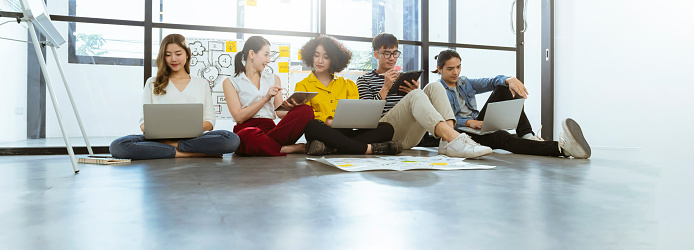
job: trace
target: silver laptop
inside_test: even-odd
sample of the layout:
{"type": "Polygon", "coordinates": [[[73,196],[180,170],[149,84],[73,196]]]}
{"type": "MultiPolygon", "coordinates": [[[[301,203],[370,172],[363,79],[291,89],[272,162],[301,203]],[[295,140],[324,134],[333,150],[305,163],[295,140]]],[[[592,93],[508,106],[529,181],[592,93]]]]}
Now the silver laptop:
{"type": "Polygon", "coordinates": [[[384,107],[387,101],[383,100],[370,100],[348,99],[339,99],[332,124],[332,128],[341,128],[364,129],[373,129],[377,127],[384,107]]]}
{"type": "Polygon", "coordinates": [[[481,135],[489,134],[501,130],[517,129],[516,128],[518,124],[523,107],[525,99],[515,99],[511,100],[491,103],[488,103],[483,123],[481,129],[475,129],[468,127],[461,128],[462,131],[474,134],[481,135]]]}
{"type": "Polygon", "coordinates": [[[144,111],[145,139],[167,139],[200,137],[203,133],[203,104],[198,103],[196,104],[143,104],[144,111]]]}

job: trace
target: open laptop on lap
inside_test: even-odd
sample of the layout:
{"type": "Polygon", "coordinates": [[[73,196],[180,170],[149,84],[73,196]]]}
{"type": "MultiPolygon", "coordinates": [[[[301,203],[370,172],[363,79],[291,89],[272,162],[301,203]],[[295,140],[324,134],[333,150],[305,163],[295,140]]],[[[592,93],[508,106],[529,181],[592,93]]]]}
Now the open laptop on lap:
{"type": "Polygon", "coordinates": [[[488,103],[483,123],[481,129],[475,129],[468,127],[461,128],[462,131],[474,134],[481,135],[489,134],[501,130],[517,129],[516,128],[518,124],[523,107],[525,99],[515,99],[511,100],[491,103],[488,103]]]}
{"type": "Polygon", "coordinates": [[[145,135],[145,139],[168,139],[191,138],[198,137],[203,134],[203,104],[198,103],[196,104],[143,104],[144,113],[145,135]]]}
{"type": "Polygon", "coordinates": [[[348,99],[339,99],[331,127],[334,128],[368,129],[377,128],[384,107],[387,101],[383,100],[370,100],[348,99]]]}

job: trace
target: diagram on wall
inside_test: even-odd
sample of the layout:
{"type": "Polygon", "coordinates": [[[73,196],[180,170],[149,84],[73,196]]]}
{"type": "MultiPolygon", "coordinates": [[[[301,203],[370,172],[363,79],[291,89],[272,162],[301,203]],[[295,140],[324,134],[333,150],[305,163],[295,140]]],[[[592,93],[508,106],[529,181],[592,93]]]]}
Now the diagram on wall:
{"type": "MultiPolygon", "coordinates": [[[[231,116],[226,105],[226,100],[223,93],[222,82],[234,74],[234,58],[238,51],[242,50],[244,41],[240,40],[226,40],[203,38],[187,38],[192,56],[190,64],[191,74],[195,75],[207,80],[212,91],[213,105],[218,119],[230,119],[231,116]]],[[[278,75],[281,80],[284,94],[286,98],[290,89],[289,87],[290,75],[289,65],[291,64],[290,49],[290,43],[272,43],[270,50],[271,50],[270,57],[271,63],[266,66],[265,71],[278,75]]]]}

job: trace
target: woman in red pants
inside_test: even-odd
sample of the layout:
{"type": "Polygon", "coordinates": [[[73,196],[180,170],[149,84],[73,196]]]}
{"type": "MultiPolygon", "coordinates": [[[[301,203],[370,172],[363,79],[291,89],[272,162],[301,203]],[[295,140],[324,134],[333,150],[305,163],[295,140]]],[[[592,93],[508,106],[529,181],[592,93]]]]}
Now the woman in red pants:
{"type": "Polygon", "coordinates": [[[292,101],[283,101],[280,77],[263,70],[270,61],[270,44],[265,38],[258,36],[252,36],[245,43],[242,51],[238,52],[235,57],[235,75],[223,81],[223,89],[229,110],[232,116],[237,123],[233,130],[241,138],[241,143],[236,153],[247,155],[262,156],[282,156],[288,153],[305,153],[305,144],[295,144],[303,134],[306,126],[314,117],[312,108],[302,103],[296,103],[292,101]],[[273,120],[277,118],[275,110],[280,105],[284,106],[289,112],[277,112],[283,118],[276,126],[273,120]]]}

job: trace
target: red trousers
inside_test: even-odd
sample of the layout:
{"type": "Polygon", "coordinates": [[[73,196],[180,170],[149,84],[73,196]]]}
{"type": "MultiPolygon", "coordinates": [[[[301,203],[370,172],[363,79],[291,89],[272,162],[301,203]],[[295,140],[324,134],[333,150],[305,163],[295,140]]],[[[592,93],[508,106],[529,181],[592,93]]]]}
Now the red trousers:
{"type": "Polygon", "coordinates": [[[256,156],[283,156],[287,154],[280,152],[282,146],[293,145],[301,137],[308,122],[314,119],[313,109],[307,105],[301,105],[293,108],[276,126],[272,119],[262,118],[252,118],[240,124],[235,125],[233,131],[239,136],[241,141],[240,145],[236,152],[240,154],[256,156]]]}

